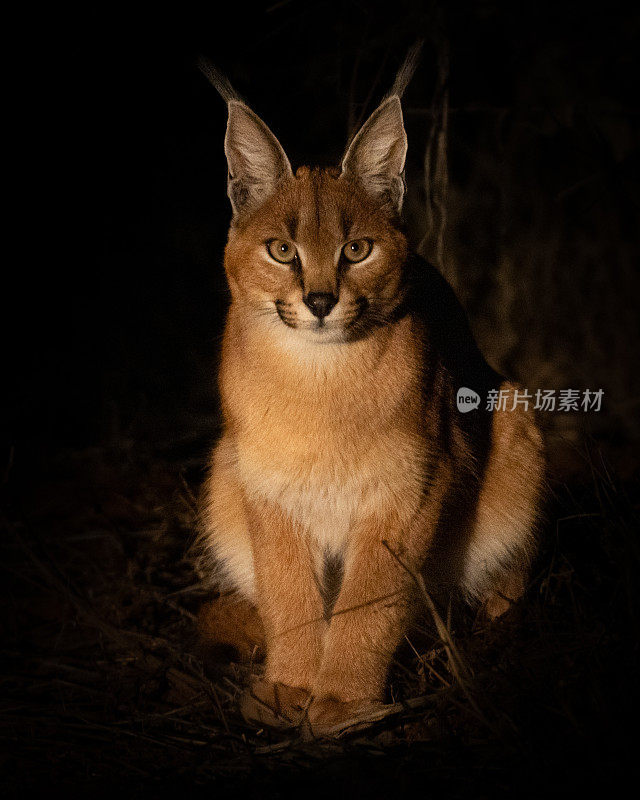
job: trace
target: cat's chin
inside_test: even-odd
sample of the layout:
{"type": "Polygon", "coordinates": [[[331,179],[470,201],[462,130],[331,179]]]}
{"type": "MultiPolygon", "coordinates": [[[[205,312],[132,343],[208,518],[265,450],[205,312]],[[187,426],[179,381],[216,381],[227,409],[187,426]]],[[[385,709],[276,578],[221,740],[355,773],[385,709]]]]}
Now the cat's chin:
{"type": "Polygon", "coordinates": [[[335,345],[345,343],[350,340],[349,331],[342,326],[337,324],[320,326],[314,325],[290,325],[283,323],[275,328],[271,328],[272,335],[276,334],[284,347],[293,348],[300,346],[306,347],[314,345],[335,345]]]}
{"type": "Polygon", "coordinates": [[[348,340],[347,331],[341,326],[326,326],[300,326],[293,328],[289,328],[292,335],[304,341],[319,344],[334,344],[344,342],[348,340]]]}

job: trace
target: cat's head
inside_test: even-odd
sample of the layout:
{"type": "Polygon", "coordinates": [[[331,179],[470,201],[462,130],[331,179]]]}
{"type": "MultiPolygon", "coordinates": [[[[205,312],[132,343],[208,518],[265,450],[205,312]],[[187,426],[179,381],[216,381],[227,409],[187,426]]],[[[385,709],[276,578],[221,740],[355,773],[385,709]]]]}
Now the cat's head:
{"type": "Polygon", "coordinates": [[[300,168],[294,173],[281,144],[264,122],[243,102],[234,96],[227,97],[229,113],[225,144],[228,167],[228,189],[233,215],[225,257],[225,267],[234,302],[267,331],[283,332],[283,326],[299,338],[320,344],[361,338],[388,321],[401,300],[403,266],[407,257],[407,242],[399,222],[404,190],[403,175],[407,145],[399,94],[391,94],[376,109],[350,143],[339,168],[300,168]]]}

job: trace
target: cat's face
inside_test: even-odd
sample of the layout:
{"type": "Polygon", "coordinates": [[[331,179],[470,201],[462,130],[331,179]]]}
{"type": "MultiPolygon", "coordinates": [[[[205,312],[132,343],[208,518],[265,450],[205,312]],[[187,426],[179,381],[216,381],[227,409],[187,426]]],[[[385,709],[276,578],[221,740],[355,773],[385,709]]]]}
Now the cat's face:
{"type": "Polygon", "coordinates": [[[277,138],[245,104],[234,100],[229,102],[229,118],[225,146],[229,169],[228,192],[234,213],[225,255],[225,266],[233,298],[253,320],[265,324],[265,333],[287,329],[297,337],[318,343],[341,342],[359,338],[387,322],[400,301],[402,269],[407,256],[407,243],[398,223],[404,188],[402,175],[406,153],[406,141],[399,98],[395,95],[384,101],[355,136],[339,169],[299,168],[295,175],[277,138]]]}
{"type": "Polygon", "coordinates": [[[345,341],[362,336],[388,319],[400,299],[402,268],[407,255],[407,243],[390,208],[369,195],[358,182],[335,170],[299,168],[295,175],[287,176],[259,208],[232,227],[225,255],[227,273],[234,297],[271,328],[285,326],[307,340],[320,343],[345,341]]]}

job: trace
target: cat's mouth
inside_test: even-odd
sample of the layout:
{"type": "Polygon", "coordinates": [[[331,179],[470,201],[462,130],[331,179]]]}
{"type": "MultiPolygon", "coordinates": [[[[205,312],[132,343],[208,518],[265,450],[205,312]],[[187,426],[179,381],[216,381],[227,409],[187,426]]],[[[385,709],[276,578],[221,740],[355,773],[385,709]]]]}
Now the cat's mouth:
{"type": "Polygon", "coordinates": [[[279,300],[275,300],[275,307],[281,321],[290,328],[304,331],[315,332],[321,337],[324,333],[346,331],[353,327],[360,320],[368,305],[366,297],[361,297],[348,305],[337,314],[333,313],[329,316],[315,319],[301,318],[296,312],[294,304],[279,300]]]}

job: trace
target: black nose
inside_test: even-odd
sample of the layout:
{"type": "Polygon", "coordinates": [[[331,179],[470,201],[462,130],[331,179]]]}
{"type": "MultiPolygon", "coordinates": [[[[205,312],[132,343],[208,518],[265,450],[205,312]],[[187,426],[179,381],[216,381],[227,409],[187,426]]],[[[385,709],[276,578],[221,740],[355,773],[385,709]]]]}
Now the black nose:
{"type": "Polygon", "coordinates": [[[320,319],[328,315],[337,302],[337,298],[332,293],[326,292],[312,292],[303,298],[305,303],[314,315],[320,319]]]}

